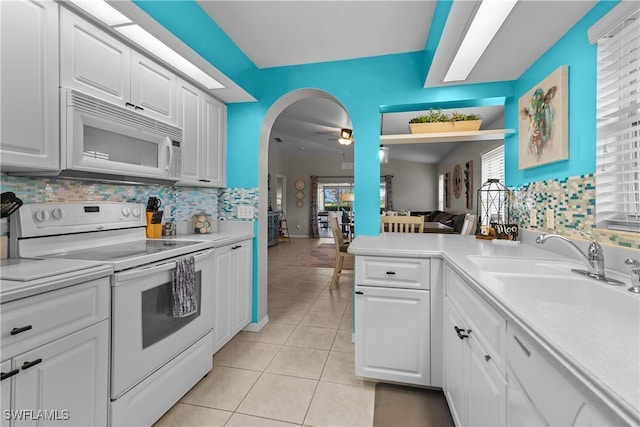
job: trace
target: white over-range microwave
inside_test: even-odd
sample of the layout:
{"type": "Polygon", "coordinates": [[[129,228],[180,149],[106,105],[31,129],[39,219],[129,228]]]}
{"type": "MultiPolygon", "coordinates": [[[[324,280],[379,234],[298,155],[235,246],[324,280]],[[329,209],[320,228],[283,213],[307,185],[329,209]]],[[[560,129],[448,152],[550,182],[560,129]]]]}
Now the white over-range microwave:
{"type": "Polygon", "coordinates": [[[69,88],[63,88],[61,92],[61,176],[129,181],[156,182],[160,183],[175,182],[181,179],[182,160],[181,151],[183,133],[181,128],[149,117],[137,111],[108,102],[69,88]]]}

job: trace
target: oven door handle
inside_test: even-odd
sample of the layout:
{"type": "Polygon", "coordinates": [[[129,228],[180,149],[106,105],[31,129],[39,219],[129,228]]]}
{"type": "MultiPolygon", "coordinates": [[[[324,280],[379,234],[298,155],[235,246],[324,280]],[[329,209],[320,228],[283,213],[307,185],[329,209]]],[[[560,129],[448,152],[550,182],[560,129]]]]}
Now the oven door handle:
{"type": "MultiPolygon", "coordinates": [[[[141,277],[163,272],[166,271],[176,269],[176,261],[169,261],[159,264],[155,264],[148,266],[130,270],[124,272],[116,273],[116,286],[128,281],[140,278],[141,277]]],[[[194,257],[195,262],[199,262],[210,256],[214,253],[214,249],[210,249],[203,252],[197,253],[194,257]]]]}

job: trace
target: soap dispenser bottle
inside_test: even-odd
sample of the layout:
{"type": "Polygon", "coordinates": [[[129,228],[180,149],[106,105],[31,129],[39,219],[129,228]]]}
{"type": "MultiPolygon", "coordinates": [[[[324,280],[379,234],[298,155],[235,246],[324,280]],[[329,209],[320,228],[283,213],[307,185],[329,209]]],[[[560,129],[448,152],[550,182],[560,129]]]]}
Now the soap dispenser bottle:
{"type": "Polygon", "coordinates": [[[625,264],[626,264],[631,266],[631,280],[632,286],[628,290],[631,292],[640,294],[640,261],[630,258],[625,260],[625,264]]]}

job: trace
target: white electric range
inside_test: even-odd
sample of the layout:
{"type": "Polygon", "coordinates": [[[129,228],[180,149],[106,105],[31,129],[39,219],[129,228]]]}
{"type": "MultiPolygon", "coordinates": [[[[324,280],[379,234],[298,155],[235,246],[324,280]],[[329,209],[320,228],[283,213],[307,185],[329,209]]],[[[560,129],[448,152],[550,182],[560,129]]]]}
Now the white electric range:
{"type": "Polygon", "coordinates": [[[202,240],[175,239],[147,239],[144,205],[135,203],[116,203],[88,202],[83,203],[46,203],[25,205],[12,217],[10,248],[11,253],[23,258],[40,258],[48,261],[49,265],[66,265],[90,263],[108,264],[115,270],[111,280],[111,386],[110,425],[151,425],[212,368],[213,338],[213,242],[202,240]],[[174,317],[172,311],[172,275],[176,270],[176,261],[193,256],[195,269],[197,312],[185,317],[174,317]]]}

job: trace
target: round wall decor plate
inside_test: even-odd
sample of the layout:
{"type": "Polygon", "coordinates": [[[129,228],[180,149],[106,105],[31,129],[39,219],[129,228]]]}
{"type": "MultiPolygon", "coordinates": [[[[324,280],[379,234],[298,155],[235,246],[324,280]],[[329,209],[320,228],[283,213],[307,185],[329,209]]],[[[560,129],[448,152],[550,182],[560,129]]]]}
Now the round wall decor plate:
{"type": "Polygon", "coordinates": [[[297,179],[299,180],[295,181],[295,188],[298,190],[303,190],[306,186],[305,182],[301,179],[297,179]]]}
{"type": "Polygon", "coordinates": [[[304,199],[304,192],[301,191],[297,191],[295,196],[297,200],[300,200],[304,199]]]}
{"type": "Polygon", "coordinates": [[[302,200],[297,200],[296,203],[296,207],[300,208],[303,207],[304,204],[302,200]]]}

